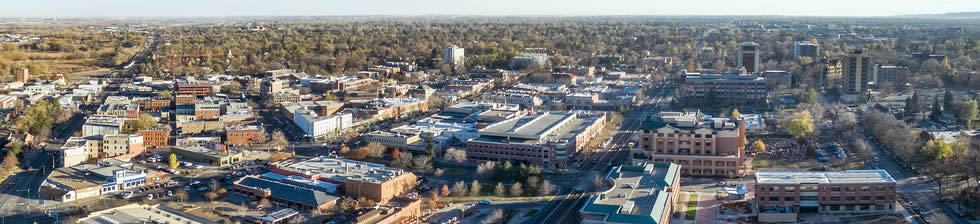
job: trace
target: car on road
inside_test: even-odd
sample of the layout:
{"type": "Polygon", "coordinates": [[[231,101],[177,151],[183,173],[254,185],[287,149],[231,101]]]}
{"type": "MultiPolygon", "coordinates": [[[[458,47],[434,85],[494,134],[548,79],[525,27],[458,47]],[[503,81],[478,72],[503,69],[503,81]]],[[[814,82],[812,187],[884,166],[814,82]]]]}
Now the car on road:
{"type": "Polygon", "coordinates": [[[204,186],[200,187],[197,189],[200,191],[204,191],[208,190],[208,187],[204,186]]]}
{"type": "Polygon", "coordinates": [[[189,186],[185,186],[184,190],[185,188],[185,191],[190,191],[191,189],[191,187],[189,186]]]}
{"type": "Polygon", "coordinates": [[[190,185],[196,185],[201,183],[199,180],[195,180],[191,182],[190,185]]]}
{"type": "Polygon", "coordinates": [[[482,199],[484,200],[480,200],[479,203],[481,205],[490,205],[492,201],[489,199],[482,199]]]}
{"type": "Polygon", "coordinates": [[[15,182],[9,182],[7,186],[7,189],[11,189],[15,186],[15,182]]]}
{"type": "Polygon", "coordinates": [[[173,196],[173,192],[168,190],[166,193],[166,194],[168,197],[173,196]]]}

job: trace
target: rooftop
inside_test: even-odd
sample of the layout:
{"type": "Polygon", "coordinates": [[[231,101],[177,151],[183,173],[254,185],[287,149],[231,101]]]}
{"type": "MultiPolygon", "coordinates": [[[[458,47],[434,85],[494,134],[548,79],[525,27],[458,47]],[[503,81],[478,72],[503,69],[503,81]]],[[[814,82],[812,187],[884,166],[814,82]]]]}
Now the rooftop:
{"type": "Polygon", "coordinates": [[[155,205],[150,205],[130,204],[122,206],[108,209],[91,213],[88,217],[80,219],[78,223],[89,224],[124,223],[173,223],[196,224],[211,224],[215,223],[208,220],[185,213],[165,206],[155,205]]]}
{"type": "Polygon", "coordinates": [[[622,166],[613,168],[606,177],[614,181],[614,187],[600,194],[591,197],[587,203],[581,210],[592,218],[605,220],[606,222],[625,223],[655,223],[667,214],[666,207],[672,193],[664,190],[672,187],[673,181],[678,177],[680,166],[672,163],[657,162],[631,166],[622,166]]]}
{"type": "Polygon", "coordinates": [[[895,183],[896,181],[884,170],[857,170],[835,171],[808,171],[786,170],[760,170],[756,172],[757,183],[762,184],[796,184],[807,183],[830,184],[870,183],[895,183]]]}
{"type": "Polygon", "coordinates": [[[591,125],[603,116],[603,112],[574,111],[569,112],[548,112],[513,118],[498,122],[487,127],[479,131],[481,136],[478,140],[489,141],[496,141],[500,138],[506,138],[514,140],[529,140],[533,141],[548,140],[558,140],[572,137],[579,133],[591,125]]]}
{"type": "Polygon", "coordinates": [[[340,182],[345,182],[349,179],[355,179],[367,182],[377,183],[381,183],[396,177],[407,174],[404,170],[386,167],[382,164],[364,162],[360,161],[327,157],[328,156],[321,156],[306,160],[290,160],[273,163],[278,169],[310,175],[319,174],[321,178],[328,178],[340,182]]]}
{"type": "Polygon", "coordinates": [[[317,206],[334,201],[340,198],[337,196],[330,195],[325,192],[304,187],[252,176],[246,176],[235,184],[253,188],[257,188],[266,190],[270,192],[272,197],[309,205],[317,206]]]}

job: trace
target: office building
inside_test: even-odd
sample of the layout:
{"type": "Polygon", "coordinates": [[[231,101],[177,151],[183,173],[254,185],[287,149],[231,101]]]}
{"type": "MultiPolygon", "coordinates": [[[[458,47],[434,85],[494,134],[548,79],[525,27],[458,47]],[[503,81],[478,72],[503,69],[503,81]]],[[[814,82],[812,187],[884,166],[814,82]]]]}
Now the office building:
{"type": "Polygon", "coordinates": [[[819,55],[819,45],[812,43],[808,41],[794,41],[793,52],[794,57],[809,57],[815,60],[819,55]]]}
{"type": "Polygon", "coordinates": [[[896,86],[902,86],[907,83],[910,72],[909,68],[904,66],[875,65],[874,70],[874,77],[873,81],[875,85],[880,86],[888,84],[896,86]]]}
{"type": "Polygon", "coordinates": [[[265,130],[263,126],[253,125],[246,126],[235,126],[229,127],[225,129],[225,144],[234,145],[244,145],[252,143],[252,142],[261,140],[264,136],[265,130]]]}
{"type": "Polygon", "coordinates": [[[152,128],[138,131],[137,134],[144,136],[144,147],[162,147],[169,146],[169,131],[164,129],[152,128]]]}
{"type": "Polygon", "coordinates": [[[642,161],[651,160],[657,162],[669,162],[681,165],[681,174],[687,176],[718,176],[731,178],[743,176],[746,172],[744,149],[745,145],[745,121],[741,119],[736,120],[729,118],[710,118],[696,110],[689,110],[682,112],[660,112],[657,116],[643,121],[638,132],[634,135],[635,147],[632,152],[634,160],[642,161]]]}
{"type": "Polygon", "coordinates": [[[760,63],[759,44],[754,42],[742,42],[737,45],[737,64],[736,69],[742,69],[744,68],[747,73],[758,73],[760,68],[760,63]]]}
{"type": "Polygon", "coordinates": [[[114,192],[137,189],[143,186],[166,182],[170,178],[167,174],[162,172],[118,159],[102,159],[96,163],[84,164],[54,169],[41,184],[39,192],[43,198],[65,202],[111,194],[114,192]]]}
{"type": "Polygon", "coordinates": [[[457,69],[463,69],[465,65],[464,62],[464,57],[465,49],[457,46],[453,45],[444,50],[443,55],[443,62],[451,66],[452,71],[457,71],[457,69]]]}
{"type": "Polygon", "coordinates": [[[670,222],[671,215],[674,211],[674,205],[680,192],[679,173],[680,166],[672,163],[657,162],[649,163],[644,162],[638,165],[626,165],[612,168],[604,179],[604,187],[608,189],[591,196],[580,210],[582,224],[665,224],[670,222]]]}
{"type": "Polygon", "coordinates": [[[686,74],[684,80],[680,87],[679,96],[683,101],[690,102],[729,104],[764,103],[767,102],[768,90],[768,83],[767,79],[756,74],[717,73],[715,74],[686,74]]]}
{"type": "Polygon", "coordinates": [[[797,215],[802,212],[813,212],[821,214],[842,214],[852,215],[874,213],[890,213],[895,212],[896,198],[896,180],[889,175],[885,170],[812,171],[774,170],[760,170],[755,173],[755,201],[759,209],[759,222],[798,222],[797,215]]]}
{"type": "Polygon", "coordinates": [[[845,93],[850,94],[860,94],[866,92],[868,89],[868,83],[872,81],[873,72],[871,60],[871,56],[866,53],[863,49],[854,49],[849,51],[847,55],[842,59],[841,66],[843,77],[845,93]]]}
{"type": "Polygon", "coordinates": [[[118,117],[114,116],[105,116],[100,115],[88,117],[83,125],[83,136],[88,136],[110,134],[119,134],[122,129],[124,122],[123,118],[118,117]]]}
{"type": "Polygon", "coordinates": [[[381,164],[321,156],[305,160],[294,159],[270,164],[270,172],[286,176],[298,176],[314,180],[327,182],[340,185],[344,195],[353,198],[365,197],[378,203],[386,203],[394,197],[410,191],[417,184],[417,177],[412,173],[399,169],[386,167],[381,164]]]}
{"type": "Polygon", "coordinates": [[[571,111],[567,112],[542,112],[504,120],[485,127],[479,131],[480,137],[467,141],[467,155],[470,160],[479,161],[510,161],[514,163],[524,163],[536,165],[546,169],[564,168],[569,162],[570,158],[584,148],[587,143],[593,140],[606,125],[606,113],[589,111],[571,111]]]}

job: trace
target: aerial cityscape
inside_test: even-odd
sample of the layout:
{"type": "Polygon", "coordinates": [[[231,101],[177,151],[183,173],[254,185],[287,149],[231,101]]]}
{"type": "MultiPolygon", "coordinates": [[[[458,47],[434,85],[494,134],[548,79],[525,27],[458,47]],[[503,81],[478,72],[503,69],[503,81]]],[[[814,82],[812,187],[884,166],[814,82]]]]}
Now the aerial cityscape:
{"type": "Polygon", "coordinates": [[[752,12],[746,5],[769,3],[751,0],[724,12],[724,1],[695,0],[709,11],[696,13],[673,2],[653,10],[655,2],[631,1],[591,2],[530,0],[526,4],[460,1],[382,2],[285,1],[269,7],[247,0],[223,10],[217,2],[176,0],[172,3],[195,8],[184,11],[155,1],[139,7],[116,1],[58,1],[8,3],[0,19],[0,223],[140,223],[235,224],[245,223],[390,224],[429,223],[601,224],[902,223],[980,224],[980,2],[941,1],[930,7],[896,1],[889,9],[863,15],[848,13],[885,7],[859,1],[846,10],[818,5],[805,13],[793,14],[812,2],[794,2],[752,12]]]}

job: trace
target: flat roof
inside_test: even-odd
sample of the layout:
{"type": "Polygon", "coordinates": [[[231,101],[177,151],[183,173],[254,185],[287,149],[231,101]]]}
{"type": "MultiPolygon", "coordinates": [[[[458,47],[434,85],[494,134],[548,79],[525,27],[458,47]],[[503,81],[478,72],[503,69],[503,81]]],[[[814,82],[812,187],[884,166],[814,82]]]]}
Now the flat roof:
{"type": "Polygon", "coordinates": [[[875,183],[896,183],[895,179],[891,177],[887,171],[879,169],[877,170],[857,170],[835,171],[809,171],[787,170],[760,170],[756,172],[756,179],[758,184],[797,184],[806,183],[829,184],[875,183]]]}
{"type": "Polygon", "coordinates": [[[122,206],[94,212],[87,217],[81,219],[78,223],[91,224],[120,223],[143,223],[147,222],[154,223],[175,223],[198,224],[211,224],[215,223],[203,218],[191,215],[165,206],[155,205],[150,205],[130,204],[122,206]]]}
{"type": "Polygon", "coordinates": [[[290,160],[273,163],[278,168],[287,171],[301,173],[309,175],[318,174],[323,178],[328,178],[340,182],[346,182],[347,179],[352,179],[375,183],[381,183],[408,173],[404,170],[393,168],[389,168],[382,164],[372,163],[345,159],[333,158],[326,156],[321,156],[305,160],[290,160]]]}
{"type": "Polygon", "coordinates": [[[574,112],[549,112],[513,118],[498,122],[487,127],[479,131],[479,135],[491,138],[511,138],[537,140],[547,139],[561,139],[573,136],[594,123],[599,117],[599,113],[580,111],[574,112]]]}

